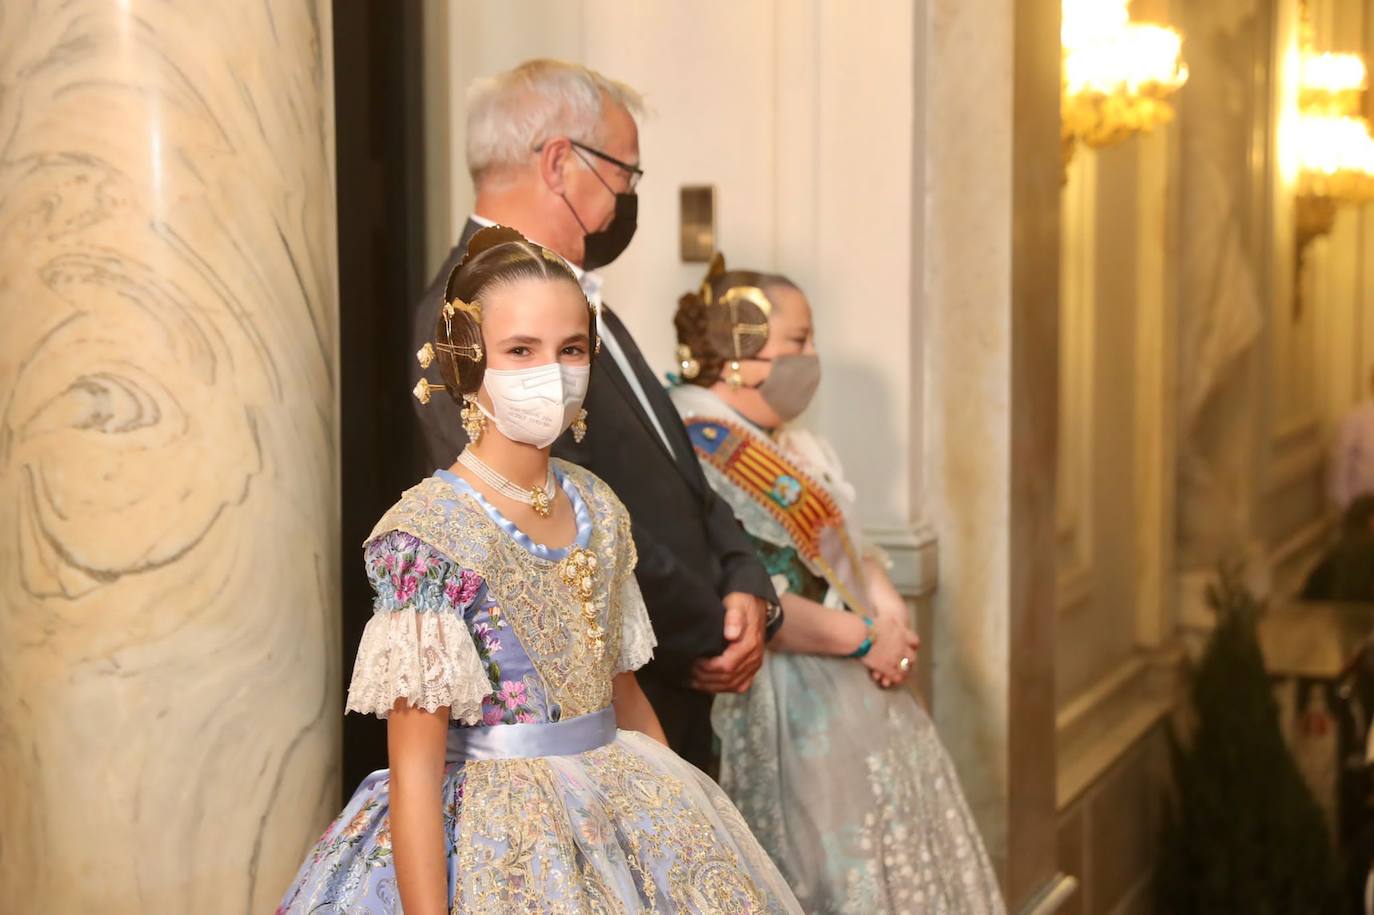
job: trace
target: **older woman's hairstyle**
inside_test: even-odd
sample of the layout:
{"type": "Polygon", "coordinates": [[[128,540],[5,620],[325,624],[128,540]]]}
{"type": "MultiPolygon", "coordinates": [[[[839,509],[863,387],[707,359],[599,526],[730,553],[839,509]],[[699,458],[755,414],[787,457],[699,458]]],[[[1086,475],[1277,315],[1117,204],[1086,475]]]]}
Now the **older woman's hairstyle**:
{"type": "Polygon", "coordinates": [[[700,288],[681,297],[674,319],[682,377],[685,382],[708,387],[721,379],[728,364],[755,356],[766,344],[772,307],[767,292],[780,288],[798,288],[785,276],[750,270],[726,270],[723,255],[716,253],[700,288]]]}
{"type": "Polygon", "coordinates": [[[526,163],[536,147],[550,139],[563,136],[594,146],[603,143],[598,133],[607,99],[636,115],[644,112],[643,98],[636,90],[586,67],[558,60],[540,59],[525,62],[511,70],[474,81],[468,90],[467,161],[472,181],[479,186],[496,171],[526,163]]]}

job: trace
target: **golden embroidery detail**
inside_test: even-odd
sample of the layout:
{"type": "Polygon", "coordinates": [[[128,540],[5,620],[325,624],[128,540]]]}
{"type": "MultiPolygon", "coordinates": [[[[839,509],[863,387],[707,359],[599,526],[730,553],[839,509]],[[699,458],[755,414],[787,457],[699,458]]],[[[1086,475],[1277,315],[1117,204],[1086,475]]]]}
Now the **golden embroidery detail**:
{"type": "Polygon", "coordinates": [[[452,912],[456,915],[513,915],[517,913],[550,913],[556,915],[624,912],[597,871],[580,851],[573,835],[574,823],[559,796],[553,772],[545,761],[538,758],[468,762],[456,849],[458,884],[452,912]]]}
{"type": "Polygon", "coordinates": [[[615,667],[620,655],[623,629],[618,597],[620,587],[633,571],[634,556],[628,514],[604,485],[578,466],[559,462],[560,471],[574,483],[594,520],[590,543],[584,552],[596,559],[597,569],[614,571],[612,575],[594,574],[590,596],[584,596],[579,582],[567,582],[558,571],[559,563],[537,557],[510,538],[472,498],[458,495],[445,481],[432,476],[411,489],[379,521],[368,541],[392,530],[403,530],[425,541],[460,566],[480,575],[544,684],[549,701],[559,704],[562,719],[597,711],[610,705],[615,667]],[[599,651],[592,639],[569,637],[575,632],[587,631],[591,623],[601,630],[599,651]]]}
{"type": "Polygon", "coordinates": [[[604,640],[605,630],[599,623],[594,598],[595,590],[595,578],[598,562],[596,555],[588,550],[574,547],[558,566],[560,578],[579,596],[580,609],[586,628],[585,636],[589,650],[595,658],[601,659],[605,652],[604,640]]]}
{"type": "Polygon", "coordinates": [[[746,862],[722,838],[708,814],[713,809],[742,849],[757,848],[737,814],[720,793],[720,806],[699,807],[684,783],[631,750],[614,743],[589,752],[583,770],[592,780],[590,796],[602,801],[588,803],[561,791],[557,774],[546,759],[514,759],[468,763],[456,853],[459,884],[453,912],[468,915],[530,913],[619,913],[627,910],[605,882],[602,871],[620,858],[629,869],[639,898],[633,912],[765,913],[771,908],[748,874],[770,867],[763,858],[746,862]]]}
{"type": "Polygon", "coordinates": [[[587,771],[594,775],[614,819],[622,825],[621,842],[649,912],[661,912],[653,890],[667,891],[670,911],[761,913],[768,909],[737,853],[721,843],[719,834],[702,809],[698,808],[680,780],[655,768],[643,757],[614,743],[588,753],[587,771]],[[666,863],[666,888],[655,878],[655,867],[661,870],[666,863]]]}

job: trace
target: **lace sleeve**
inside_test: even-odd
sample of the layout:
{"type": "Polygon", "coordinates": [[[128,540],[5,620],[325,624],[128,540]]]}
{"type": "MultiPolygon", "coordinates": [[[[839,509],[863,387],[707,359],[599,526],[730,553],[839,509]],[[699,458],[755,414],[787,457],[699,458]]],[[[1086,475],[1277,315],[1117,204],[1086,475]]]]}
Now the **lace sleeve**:
{"type": "Polygon", "coordinates": [[[365,552],[368,577],[376,594],[373,617],[367,623],[361,640],[348,693],[347,710],[386,718],[398,699],[430,712],[447,705],[451,719],[473,724],[481,721],[483,699],[491,693],[490,683],[463,613],[475,603],[485,584],[479,576],[452,563],[416,537],[403,532],[392,532],[370,543],[365,552]]]}
{"type": "Polygon", "coordinates": [[[622,565],[614,595],[622,627],[620,658],[616,666],[616,673],[637,670],[651,660],[657,642],[643,597],[634,575],[637,557],[633,541],[628,543],[628,558],[622,565]]]}

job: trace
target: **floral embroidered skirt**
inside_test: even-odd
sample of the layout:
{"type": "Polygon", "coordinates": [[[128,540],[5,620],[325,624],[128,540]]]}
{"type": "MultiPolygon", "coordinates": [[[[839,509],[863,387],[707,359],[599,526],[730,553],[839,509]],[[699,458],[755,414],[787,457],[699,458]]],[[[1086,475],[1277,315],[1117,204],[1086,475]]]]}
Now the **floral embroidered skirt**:
{"type": "MultiPolygon", "coordinates": [[[[792,894],[725,794],[705,775],[642,733],[620,731],[609,744],[571,755],[479,760],[450,764],[444,781],[442,804],[447,847],[449,910],[464,913],[600,913],[604,912],[801,913],[792,894]]],[[[309,854],[277,912],[322,915],[402,912],[392,855],[388,809],[389,775],[384,769],[367,777],[309,854]]]]}
{"type": "Polygon", "coordinates": [[[952,765],[928,716],[911,691],[879,688],[855,660],[769,652],[751,690],[742,695],[720,695],[713,704],[712,723],[722,742],[721,783],[779,867],[807,913],[857,915],[1001,915],[1005,912],[996,878],[952,765]]]}

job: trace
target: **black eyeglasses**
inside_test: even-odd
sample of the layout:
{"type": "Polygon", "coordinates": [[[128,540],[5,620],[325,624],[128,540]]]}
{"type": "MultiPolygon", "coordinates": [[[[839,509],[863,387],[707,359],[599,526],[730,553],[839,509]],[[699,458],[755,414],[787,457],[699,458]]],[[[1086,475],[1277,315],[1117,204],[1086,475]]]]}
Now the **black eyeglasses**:
{"type": "MultiPolygon", "coordinates": [[[[629,176],[627,192],[634,192],[644,173],[642,168],[622,161],[602,151],[569,138],[569,143],[576,149],[587,153],[611,164],[624,171],[629,176]]],[[[533,148],[533,152],[537,153],[541,152],[545,144],[541,142],[533,148]]]]}

